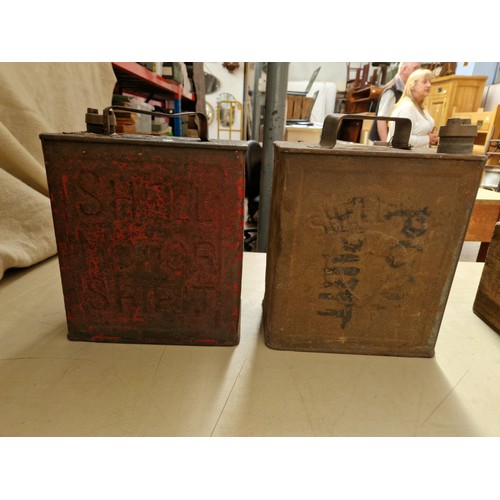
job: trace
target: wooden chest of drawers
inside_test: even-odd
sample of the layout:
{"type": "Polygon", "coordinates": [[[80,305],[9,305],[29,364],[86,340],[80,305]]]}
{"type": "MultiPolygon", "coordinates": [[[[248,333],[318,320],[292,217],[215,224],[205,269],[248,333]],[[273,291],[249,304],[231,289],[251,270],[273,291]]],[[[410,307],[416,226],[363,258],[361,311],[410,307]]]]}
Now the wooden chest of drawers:
{"type": "Polygon", "coordinates": [[[480,107],[487,77],[485,76],[462,76],[452,75],[450,76],[440,77],[433,79],[430,93],[425,103],[425,105],[429,113],[434,119],[437,130],[442,126],[446,125],[447,120],[452,116],[453,112],[461,112],[476,111],[480,107]]]}

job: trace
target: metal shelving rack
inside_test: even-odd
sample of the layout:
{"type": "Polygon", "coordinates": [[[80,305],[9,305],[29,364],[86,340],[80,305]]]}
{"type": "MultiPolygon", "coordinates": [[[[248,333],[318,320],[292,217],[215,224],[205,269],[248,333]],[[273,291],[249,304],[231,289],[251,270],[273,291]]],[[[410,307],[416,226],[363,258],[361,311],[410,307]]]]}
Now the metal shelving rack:
{"type": "MultiPolygon", "coordinates": [[[[197,100],[195,94],[186,91],[183,86],[174,81],[167,80],[149,70],[149,69],[135,62],[113,62],[112,64],[117,80],[117,89],[120,94],[125,92],[142,97],[147,101],[158,101],[164,103],[166,107],[171,107],[166,104],[173,101],[173,110],[176,114],[182,111],[182,100],[193,101],[197,100]]],[[[182,120],[179,116],[173,119],[173,132],[175,136],[182,136],[182,120]]]]}

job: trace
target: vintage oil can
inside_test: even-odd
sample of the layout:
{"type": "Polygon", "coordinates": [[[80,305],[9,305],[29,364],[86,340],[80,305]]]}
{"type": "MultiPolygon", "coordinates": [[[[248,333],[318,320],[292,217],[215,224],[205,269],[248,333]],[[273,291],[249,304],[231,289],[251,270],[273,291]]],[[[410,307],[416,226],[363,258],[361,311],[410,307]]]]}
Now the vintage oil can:
{"type": "Polygon", "coordinates": [[[492,328],[496,333],[500,334],[500,222],[496,224],[491,242],[488,249],[480,281],[473,306],[473,312],[492,328]]]}
{"type": "Polygon", "coordinates": [[[92,114],[87,122],[90,132],[41,135],[51,200],[67,319],[69,340],[196,345],[236,345],[239,341],[239,328],[243,230],[244,177],[246,143],[239,141],[210,141],[200,134],[202,139],[101,133],[103,129],[112,132],[112,108],[104,111],[104,128],[92,114]]]}
{"type": "MultiPolygon", "coordinates": [[[[393,147],[340,143],[323,132],[320,144],[276,142],[270,220],[263,319],[265,342],[271,348],[288,350],[419,357],[432,357],[445,307],[486,158],[469,154],[441,154],[430,148],[410,150],[405,135],[409,137],[408,123],[402,122],[393,147]]],[[[331,116],[340,123],[343,115],[331,116]]]]}

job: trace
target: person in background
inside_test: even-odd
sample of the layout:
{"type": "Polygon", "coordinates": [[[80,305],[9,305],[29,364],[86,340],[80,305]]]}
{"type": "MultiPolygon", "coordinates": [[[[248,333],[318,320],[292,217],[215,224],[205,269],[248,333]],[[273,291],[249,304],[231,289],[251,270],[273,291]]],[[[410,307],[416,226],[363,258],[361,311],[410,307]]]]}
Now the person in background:
{"type": "MultiPolygon", "coordinates": [[[[390,117],[395,105],[401,97],[408,78],[413,72],[421,67],[420,62],[401,62],[399,66],[398,72],[395,77],[388,82],[384,87],[378,101],[376,111],[376,115],[390,117]]],[[[381,121],[374,120],[369,133],[369,139],[372,141],[380,141],[387,142],[388,122],[380,120],[381,121]]]]}
{"type": "MultiPolygon", "coordinates": [[[[411,74],[407,81],[401,98],[396,105],[391,115],[393,117],[402,117],[409,118],[412,123],[412,128],[409,142],[412,147],[429,147],[438,143],[438,137],[434,132],[434,120],[429,114],[424,106],[424,100],[429,94],[433,77],[433,73],[429,70],[425,69],[418,69],[411,74]]],[[[395,122],[389,122],[388,142],[394,134],[395,122]]]]}

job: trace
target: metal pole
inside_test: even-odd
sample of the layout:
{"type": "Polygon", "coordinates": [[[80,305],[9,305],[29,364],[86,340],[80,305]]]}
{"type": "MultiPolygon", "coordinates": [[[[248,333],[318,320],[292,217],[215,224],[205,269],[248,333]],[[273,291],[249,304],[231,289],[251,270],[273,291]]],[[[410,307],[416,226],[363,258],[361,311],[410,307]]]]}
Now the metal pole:
{"type": "Polygon", "coordinates": [[[263,133],[263,155],[261,169],[259,204],[259,218],[257,232],[257,251],[262,252],[267,251],[268,238],[273,174],[274,158],[273,142],[283,140],[284,136],[286,117],[285,113],[289,63],[267,63],[267,69],[265,111],[263,133]]]}
{"type": "Polygon", "coordinates": [[[260,111],[261,113],[260,104],[260,98],[259,83],[262,70],[262,62],[256,62],[254,69],[254,81],[252,101],[252,133],[251,138],[256,141],[259,141],[260,123],[260,111]]]}

